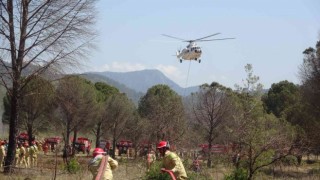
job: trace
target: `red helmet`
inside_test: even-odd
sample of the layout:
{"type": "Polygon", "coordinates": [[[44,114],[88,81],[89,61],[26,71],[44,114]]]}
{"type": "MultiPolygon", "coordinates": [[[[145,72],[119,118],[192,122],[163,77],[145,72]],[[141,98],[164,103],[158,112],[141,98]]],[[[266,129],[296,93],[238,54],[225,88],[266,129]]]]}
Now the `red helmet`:
{"type": "Polygon", "coordinates": [[[100,154],[104,154],[107,152],[103,152],[105,151],[101,148],[95,148],[93,152],[93,157],[94,157],[100,154]]]}
{"type": "Polygon", "coordinates": [[[167,141],[160,141],[157,146],[157,149],[164,148],[165,147],[170,148],[169,142],[167,141]]]}

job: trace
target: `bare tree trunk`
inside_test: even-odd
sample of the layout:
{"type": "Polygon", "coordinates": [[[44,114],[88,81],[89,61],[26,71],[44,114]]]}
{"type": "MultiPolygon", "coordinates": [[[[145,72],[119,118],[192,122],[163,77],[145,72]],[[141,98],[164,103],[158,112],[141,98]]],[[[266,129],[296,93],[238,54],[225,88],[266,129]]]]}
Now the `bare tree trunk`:
{"type": "Polygon", "coordinates": [[[68,147],[69,146],[70,132],[71,132],[69,120],[66,121],[68,121],[67,124],[66,131],[65,146],[68,147]]]}
{"type": "Polygon", "coordinates": [[[13,1],[9,0],[7,2],[7,10],[9,18],[9,27],[10,37],[9,35],[10,41],[11,57],[13,76],[12,82],[13,84],[11,94],[11,110],[9,128],[9,143],[7,157],[5,163],[4,173],[9,173],[14,161],[16,148],[17,121],[19,116],[20,100],[19,101],[20,96],[21,82],[20,83],[22,63],[24,55],[25,44],[25,40],[27,24],[28,10],[27,1],[21,1],[22,9],[22,14],[20,38],[19,49],[17,52],[16,45],[14,21],[13,1]]]}
{"type": "MultiPolygon", "coordinates": [[[[70,133],[71,129],[70,131],[70,122],[68,118],[67,121],[66,133],[65,140],[65,147],[64,145],[66,153],[65,157],[65,161],[68,166],[69,164],[69,157],[68,159],[70,152],[71,149],[68,147],[70,147],[69,145],[70,133]]],[[[73,152],[73,149],[72,150],[73,152]]]]}
{"type": "Polygon", "coordinates": [[[76,145],[75,147],[77,140],[77,128],[75,127],[73,136],[72,149],[73,149],[72,153],[72,157],[74,157],[76,153],[76,147],[75,149],[76,145]]]}
{"type": "Polygon", "coordinates": [[[101,127],[102,123],[100,121],[97,125],[96,136],[96,148],[100,146],[100,141],[101,131],[101,127]]]}
{"type": "Polygon", "coordinates": [[[208,155],[207,166],[209,169],[212,165],[212,160],[211,157],[212,159],[211,155],[212,145],[212,141],[213,141],[211,137],[209,138],[208,147],[208,155]]]}
{"type": "Polygon", "coordinates": [[[211,124],[210,130],[208,136],[209,134],[208,141],[208,157],[207,166],[208,168],[212,167],[212,155],[211,150],[212,152],[212,146],[214,138],[213,137],[214,128],[211,124]]]}
{"type": "Polygon", "coordinates": [[[115,158],[116,144],[116,140],[117,139],[113,138],[113,150],[111,156],[113,158],[115,158]]]}
{"type": "MultiPolygon", "coordinates": [[[[16,147],[16,140],[17,128],[18,110],[19,110],[18,101],[17,97],[13,95],[11,98],[11,114],[9,128],[9,139],[8,150],[5,162],[4,172],[6,173],[10,173],[11,169],[12,164],[13,165],[15,157],[16,147]]],[[[15,93],[13,90],[13,94],[15,93]]]]}
{"type": "MultiPolygon", "coordinates": [[[[9,127],[9,142],[7,155],[4,172],[9,173],[10,169],[14,162],[16,147],[17,125],[19,121],[20,102],[22,97],[21,92],[31,79],[46,71],[49,67],[62,65],[70,65],[76,63],[80,56],[85,57],[87,48],[90,48],[90,43],[95,35],[95,31],[90,28],[94,24],[95,18],[94,6],[95,0],[69,1],[65,3],[62,1],[40,1],[22,0],[18,1],[10,0],[1,0],[0,7],[1,11],[0,16],[0,50],[1,58],[5,57],[5,59],[1,59],[1,68],[6,69],[5,75],[0,77],[2,86],[4,84],[8,92],[11,99],[11,107],[9,127]],[[21,77],[21,70],[31,66],[31,72],[23,80],[21,77]],[[11,60],[11,64],[7,66],[4,62],[11,60]],[[3,81],[10,77],[10,83],[3,81]],[[4,52],[9,54],[1,54],[4,52]]],[[[65,141],[68,145],[69,138],[65,141]]]]}
{"type": "MultiPolygon", "coordinates": [[[[19,77],[18,70],[16,64],[16,51],[11,51],[11,56],[12,66],[14,73],[14,77],[11,98],[11,110],[9,128],[9,141],[7,157],[5,163],[4,173],[9,173],[14,161],[16,148],[16,141],[17,125],[19,105],[18,97],[19,83],[18,84],[19,77]]],[[[7,9],[9,17],[10,39],[10,48],[15,50],[15,42],[13,18],[13,4],[12,0],[8,0],[7,3],[7,9]]]]}
{"type": "Polygon", "coordinates": [[[28,140],[29,145],[31,145],[33,140],[34,140],[33,138],[33,134],[32,130],[33,132],[33,128],[32,124],[28,124],[27,128],[28,140]]]}

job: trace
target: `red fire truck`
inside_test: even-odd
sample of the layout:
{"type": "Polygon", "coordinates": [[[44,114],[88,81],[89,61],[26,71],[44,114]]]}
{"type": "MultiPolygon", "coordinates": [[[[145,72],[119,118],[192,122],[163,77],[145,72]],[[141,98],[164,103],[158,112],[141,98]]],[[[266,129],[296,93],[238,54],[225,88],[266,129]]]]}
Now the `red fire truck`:
{"type": "Polygon", "coordinates": [[[109,152],[112,147],[112,142],[109,140],[100,140],[99,145],[100,148],[104,149],[105,152],[109,153],[109,152]]]}
{"type": "MultiPolygon", "coordinates": [[[[211,146],[211,152],[214,153],[227,153],[229,149],[229,146],[225,145],[218,144],[214,144],[212,145],[211,146]]],[[[209,145],[207,144],[200,144],[199,147],[201,147],[203,152],[206,153],[208,153],[209,149],[209,145]]]]}
{"type": "Polygon", "coordinates": [[[117,149],[118,147],[119,152],[119,156],[121,156],[121,154],[127,154],[128,149],[132,147],[133,145],[132,141],[126,140],[121,140],[117,143],[116,144],[117,149]]]}
{"type": "Polygon", "coordinates": [[[45,154],[48,149],[49,147],[51,151],[51,152],[55,152],[57,145],[62,141],[61,137],[57,136],[53,137],[51,137],[45,138],[45,142],[43,146],[44,146],[43,148],[45,152],[45,154]]]}
{"type": "Polygon", "coordinates": [[[90,153],[91,145],[91,140],[87,138],[83,137],[79,137],[79,139],[78,137],[75,143],[75,150],[76,154],[77,152],[81,152],[89,154],[90,153]]]}
{"type": "Polygon", "coordinates": [[[17,138],[18,142],[19,143],[23,143],[27,141],[28,141],[29,137],[27,133],[23,132],[19,134],[17,138]]]}

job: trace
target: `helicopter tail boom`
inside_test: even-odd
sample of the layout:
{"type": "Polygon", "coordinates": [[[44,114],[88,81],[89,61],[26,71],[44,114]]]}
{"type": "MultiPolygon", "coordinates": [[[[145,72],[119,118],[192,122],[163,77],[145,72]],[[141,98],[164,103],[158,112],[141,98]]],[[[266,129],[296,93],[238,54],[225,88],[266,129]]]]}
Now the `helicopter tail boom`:
{"type": "Polygon", "coordinates": [[[176,57],[179,58],[180,52],[181,51],[176,51],[176,57]]]}

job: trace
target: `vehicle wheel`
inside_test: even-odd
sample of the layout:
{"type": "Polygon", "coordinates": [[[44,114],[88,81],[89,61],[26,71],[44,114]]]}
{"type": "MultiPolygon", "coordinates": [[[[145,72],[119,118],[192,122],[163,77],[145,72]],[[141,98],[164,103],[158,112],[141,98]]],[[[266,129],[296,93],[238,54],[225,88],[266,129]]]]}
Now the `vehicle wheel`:
{"type": "Polygon", "coordinates": [[[182,59],[180,59],[180,63],[182,63],[182,59]]]}
{"type": "Polygon", "coordinates": [[[201,63],[201,59],[199,59],[199,63],[201,63]]]}
{"type": "Polygon", "coordinates": [[[195,61],[197,61],[197,58],[195,58],[195,61]]]}

